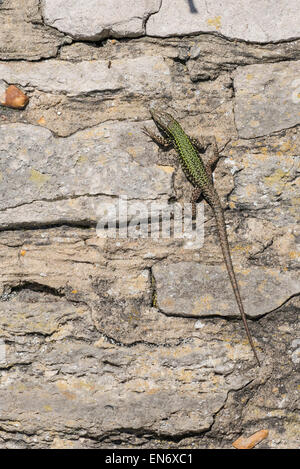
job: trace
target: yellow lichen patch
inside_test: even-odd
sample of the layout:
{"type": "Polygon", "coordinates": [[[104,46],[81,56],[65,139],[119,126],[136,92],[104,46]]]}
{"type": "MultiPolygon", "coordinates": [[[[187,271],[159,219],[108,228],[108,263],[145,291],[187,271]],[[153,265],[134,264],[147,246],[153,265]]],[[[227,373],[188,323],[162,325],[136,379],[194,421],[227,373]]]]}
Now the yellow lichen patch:
{"type": "Polygon", "coordinates": [[[295,152],[297,147],[296,144],[297,143],[291,143],[291,141],[289,140],[281,144],[280,149],[283,153],[291,153],[295,152]]]}
{"type": "Polygon", "coordinates": [[[25,256],[26,252],[26,250],[21,250],[20,253],[21,256],[25,256]]]}
{"type": "Polygon", "coordinates": [[[232,201],[235,202],[237,201],[237,196],[236,195],[232,195],[231,198],[232,201]]]}
{"type": "Polygon", "coordinates": [[[86,155],[82,155],[78,158],[77,163],[78,164],[82,164],[88,161],[88,159],[86,155]]]}
{"type": "Polygon", "coordinates": [[[192,312],[194,314],[198,314],[202,312],[205,312],[212,309],[212,306],[213,296],[209,294],[199,297],[201,298],[200,299],[196,300],[193,307],[192,312]]]}
{"type": "Polygon", "coordinates": [[[300,261],[300,252],[292,251],[291,250],[288,254],[291,259],[299,259],[300,261]]]}
{"type": "Polygon", "coordinates": [[[215,27],[217,31],[218,30],[221,28],[221,15],[217,16],[216,17],[207,19],[207,25],[213,27],[215,27]]]}
{"type": "Polygon", "coordinates": [[[286,182],[286,178],[288,175],[288,173],[280,168],[279,168],[273,172],[270,176],[266,176],[264,179],[265,184],[270,187],[277,190],[277,191],[281,191],[286,182]]]}
{"type": "Polygon", "coordinates": [[[44,410],[47,412],[51,412],[53,410],[51,406],[49,405],[44,405],[44,410]]]}
{"type": "Polygon", "coordinates": [[[243,252],[248,253],[251,249],[252,248],[251,245],[236,245],[231,247],[231,252],[243,252]]]}
{"type": "Polygon", "coordinates": [[[96,388],[94,383],[90,383],[82,379],[80,379],[74,383],[74,388],[80,390],[94,391],[96,388]]]}
{"type": "Polygon", "coordinates": [[[29,180],[31,181],[38,186],[41,186],[47,182],[51,177],[51,176],[43,174],[38,171],[34,169],[31,169],[29,180]]]}
{"type": "Polygon", "coordinates": [[[246,75],[246,79],[248,80],[252,80],[254,76],[253,74],[249,73],[246,75]]]}

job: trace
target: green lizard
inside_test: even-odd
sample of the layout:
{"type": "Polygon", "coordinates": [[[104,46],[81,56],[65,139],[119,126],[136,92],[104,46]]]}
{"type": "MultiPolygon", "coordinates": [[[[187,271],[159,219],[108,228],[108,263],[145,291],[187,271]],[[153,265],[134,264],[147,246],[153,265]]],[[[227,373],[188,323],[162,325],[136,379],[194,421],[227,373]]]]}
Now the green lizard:
{"type": "Polygon", "coordinates": [[[218,151],[215,139],[213,139],[213,155],[208,162],[204,163],[200,155],[199,151],[205,149],[204,145],[196,139],[189,137],[184,131],[178,122],[169,114],[160,110],[151,109],[150,112],[152,117],[158,128],[166,138],[158,136],[144,126],[144,132],[158,144],[165,146],[174,146],[187,179],[191,182],[194,187],[192,198],[192,202],[194,207],[201,194],[211,207],[215,217],[221,246],[227,270],[239,310],[242,318],[249,342],[253,351],[256,361],[260,367],[260,362],[255,349],[249,329],[232,263],[228,241],[224,216],[219,197],[213,185],[212,172],[217,162],[220,157],[218,151]]]}

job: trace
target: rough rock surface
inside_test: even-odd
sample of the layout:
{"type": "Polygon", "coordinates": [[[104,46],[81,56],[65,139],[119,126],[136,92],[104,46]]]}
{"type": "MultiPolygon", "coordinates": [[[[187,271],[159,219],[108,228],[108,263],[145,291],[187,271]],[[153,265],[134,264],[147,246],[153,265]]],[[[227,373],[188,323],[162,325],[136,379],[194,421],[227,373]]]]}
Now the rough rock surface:
{"type": "Polygon", "coordinates": [[[0,0],[0,82],[5,86],[16,85],[31,99],[24,110],[0,107],[0,418],[0,448],[230,448],[234,439],[268,428],[269,436],[259,444],[260,448],[299,448],[299,436],[297,380],[300,360],[299,319],[299,204],[299,75],[300,43],[296,1],[255,2],[231,1],[203,0],[123,2],[121,7],[107,9],[112,2],[80,2],[0,0]],[[226,274],[211,209],[204,205],[204,243],[198,247],[188,238],[168,236],[164,225],[170,212],[189,200],[191,189],[173,154],[160,149],[142,133],[144,124],[154,129],[148,110],[152,103],[170,109],[191,135],[215,136],[222,156],[213,176],[223,204],[233,261],[262,368],[256,367],[226,274]]]}
{"type": "Polygon", "coordinates": [[[58,31],[45,27],[43,23],[39,9],[39,0],[4,0],[0,7],[0,60],[37,60],[56,56],[61,45],[71,42],[70,39],[58,31]]]}
{"type": "Polygon", "coordinates": [[[132,138],[128,138],[132,126],[125,122],[103,124],[65,138],[55,138],[49,130],[42,127],[22,124],[5,124],[0,127],[0,138],[2,142],[0,153],[1,188],[0,221],[2,227],[14,226],[17,219],[21,225],[25,223],[29,226],[67,222],[72,223],[90,223],[97,220],[97,205],[108,201],[111,196],[125,195],[130,199],[152,200],[170,196],[172,192],[171,182],[172,172],[156,165],[146,166],[137,161],[146,161],[145,150],[142,145],[140,124],[132,133],[132,138]]]}
{"type": "Polygon", "coordinates": [[[165,37],[208,32],[221,34],[227,37],[258,42],[270,42],[299,37],[299,25],[297,16],[298,0],[289,0],[288,6],[284,0],[262,2],[258,0],[252,0],[249,4],[248,0],[191,0],[187,1],[175,0],[162,0],[160,11],[150,17],[146,29],[148,35],[165,37]]]}
{"type": "Polygon", "coordinates": [[[123,0],[120,2],[117,0],[91,0],[87,3],[84,3],[80,0],[42,0],[42,12],[45,23],[77,39],[94,40],[99,40],[110,36],[117,37],[135,37],[145,34],[145,23],[148,17],[159,10],[161,0],[123,0]]]}
{"type": "MultiPolygon", "coordinates": [[[[153,274],[156,282],[157,294],[157,304],[160,309],[167,314],[187,316],[206,316],[215,315],[240,317],[233,293],[228,287],[228,278],[226,269],[222,266],[210,266],[185,262],[163,265],[158,264],[154,265],[153,274]],[[221,294],[217,296],[211,294],[216,283],[221,294]]],[[[260,316],[265,313],[276,309],[284,303],[286,299],[299,293],[299,275],[268,268],[253,267],[245,269],[236,270],[237,278],[247,314],[252,317],[260,316]]]]}
{"type": "Polygon", "coordinates": [[[275,64],[259,64],[247,66],[242,69],[237,70],[234,75],[234,87],[236,91],[236,105],[235,112],[237,129],[240,137],[247,138],[257,137],[298,125],[300,121],[299,107],[300,101],[300,81],[299,77],[300,67],[300,61],[275,64]]]}

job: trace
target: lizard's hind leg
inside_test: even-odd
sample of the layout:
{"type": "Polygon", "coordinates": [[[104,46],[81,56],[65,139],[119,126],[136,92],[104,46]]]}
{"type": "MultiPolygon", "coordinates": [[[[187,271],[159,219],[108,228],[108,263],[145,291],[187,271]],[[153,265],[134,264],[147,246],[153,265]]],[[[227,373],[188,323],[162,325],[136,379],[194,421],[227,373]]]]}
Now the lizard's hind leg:
{"type": "Polygon", "coordinates": [[[210,167],[212,172],[215,167],[218,161],[221,157],[220,152],[219,154],[218,148],[215,137],[212,137],[209,145],[211,148],[211,154],[207,161],[206,162],[206,166],[210,167]]]}
{"type": "Polygon", "coordinates": [[[195,148],[201,152],[205,151],[208,145],[205,142],[203,137],[201,135],[199,138],[191,137],[190,138],[191,143],[193,144],[195,148]]]}

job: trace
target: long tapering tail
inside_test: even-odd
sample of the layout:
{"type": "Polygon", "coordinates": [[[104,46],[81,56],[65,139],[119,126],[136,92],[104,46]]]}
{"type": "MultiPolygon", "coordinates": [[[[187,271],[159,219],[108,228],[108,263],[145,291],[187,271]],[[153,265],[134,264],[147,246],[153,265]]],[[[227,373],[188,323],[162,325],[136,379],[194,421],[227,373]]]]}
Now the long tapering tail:
{"type": "Polygon", "coordinates": [[[239,309],[244,325],[248,339],[254,354],[256,360],[259,366],[261,366],[253,341],[248,325],[242,302],[240,295],[239,288],[236,279],[235,273],[233,267],[228,241],[225,221],[224,217],[223,212],[219,198],[215,191],[213,203],[211,203],[212,209],[213,209],[217,225],[218,233],[223,254],[225,263],[233,290],[239,309]]]}

